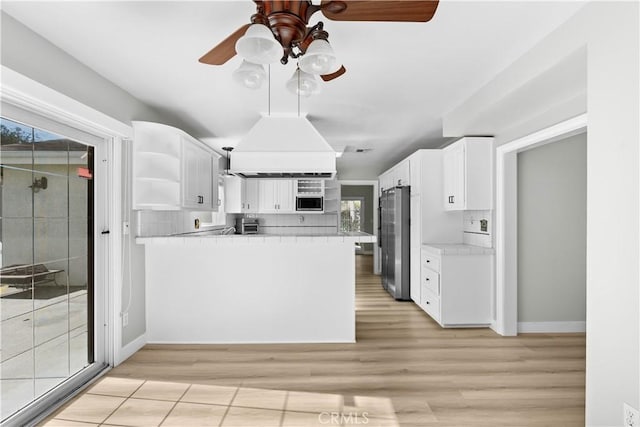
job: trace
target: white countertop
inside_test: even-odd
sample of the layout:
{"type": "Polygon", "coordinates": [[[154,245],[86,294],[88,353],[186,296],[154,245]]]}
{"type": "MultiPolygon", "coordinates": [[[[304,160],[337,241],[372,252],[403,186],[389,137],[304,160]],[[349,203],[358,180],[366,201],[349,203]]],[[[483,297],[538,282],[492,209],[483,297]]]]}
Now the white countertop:
{"type": "Polygon", "coordinates": [[[356,243],[374,243],[378,240],[375,235],[359,232],[350,232],[348,233],[343,233],[320,235],[284,235],[256,234],[242,235],[234,234],[228,235],[198,234],[198,233],[169,236],[136,237],[136,243],[141,244],[164,244],[169,243],[174,244],[178,243],[183,244],[257,244],[304,243],[339,243],[343,242],[355,244],[356,243]]]}
{"type": "Polygon", "coordinates": [[[495,249],[472,245],[464,244],[444,244],[431,243],[421,246],[424,250],[431,252],[437,255],[490,255],[495,253],[495,249]]]}

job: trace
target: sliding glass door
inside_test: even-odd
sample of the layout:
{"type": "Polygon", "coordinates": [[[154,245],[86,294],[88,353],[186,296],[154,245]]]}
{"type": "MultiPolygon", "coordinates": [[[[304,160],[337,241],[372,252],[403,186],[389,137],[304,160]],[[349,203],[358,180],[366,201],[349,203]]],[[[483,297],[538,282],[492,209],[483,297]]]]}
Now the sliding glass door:
{"type": "Polygon", "coordinates": [[[1,355],[0,359],[1,415],[2,420],[31,405],[46,394],[50,394],[95,362],[95,332],[94,239],[96,234],[94,224],[94,146],[15,121],[1,118],[0,182],[0,310],[1,355]]]}

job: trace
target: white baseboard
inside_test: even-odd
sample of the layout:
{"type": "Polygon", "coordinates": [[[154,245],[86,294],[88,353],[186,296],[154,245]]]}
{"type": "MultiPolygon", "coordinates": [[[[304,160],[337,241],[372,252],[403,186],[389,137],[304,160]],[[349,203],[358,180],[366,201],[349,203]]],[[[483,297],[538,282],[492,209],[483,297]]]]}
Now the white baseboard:
{"type": "Polygon", "coordinates": [[[119,353],[116,358],[115,366],[117,366],[133,355],[145,345],[147,344],[146,333],[140,336],[120,349],[119,353]]]}
{"type": "Polygon", "coordinates": [[[527,333],[580,333],[586,332],[586,321],[555,321],[553,322],[518,322],[518,332],[527,333]]]}

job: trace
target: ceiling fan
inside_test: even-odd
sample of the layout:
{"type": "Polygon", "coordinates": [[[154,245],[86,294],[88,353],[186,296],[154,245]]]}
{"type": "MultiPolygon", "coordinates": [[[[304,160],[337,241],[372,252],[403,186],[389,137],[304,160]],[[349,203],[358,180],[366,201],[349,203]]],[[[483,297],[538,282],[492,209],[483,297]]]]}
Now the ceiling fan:
{"type": "Polygon", "coordinates": [[[256,13],[251,16],[250,23],[242,26],[199,59],[201,63],[213,65],[222,65],[238,54],[244,58],[241,68],[237,70],[241,78],[250,78],[244,81],[245,86],[257,85],[262,64],[269,64],[279,61],[285,65],[291,57],[298,60],[299,69],[297,77],[299,91],[302,74],[318,75],[326,82],[341,76],[346,72],[345,67],[338,63],[331,47],[328,42],[328,36],[322,21],[310,27],[309,22],[312,15],[319,11],[328,19],[338,21],[427,22],[434,16],[439,0],[322,0],[318,5],[310,0],[253,0],[256,4],[256,13]]]}

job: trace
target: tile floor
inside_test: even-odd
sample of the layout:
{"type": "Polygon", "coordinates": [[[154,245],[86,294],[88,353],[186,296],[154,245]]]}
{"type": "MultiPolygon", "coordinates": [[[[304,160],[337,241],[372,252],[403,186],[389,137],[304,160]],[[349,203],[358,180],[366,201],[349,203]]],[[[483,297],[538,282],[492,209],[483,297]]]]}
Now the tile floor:
{"type": "Polygon", "coordinates": [[[109,376],[103,378],[81,396],[60,409],[41,425],[49,427],[100,426],[161,426],[184,427],[192,426],[253,427],[296,427],[363,424],[369,426],[399,426],[391,400],[377,397],[353,396],[348,398],[343,395],[211,385],[130,379],[109,376]]]}
{"type": "Polygon", "coordinates": [[[0,299],[0,339],[2,351],[0,358],[0,387],[2,391],[0,403],[0,417],[4,418],[43,394],[86,366],[88,350],[87,313],[87,292],[83,290],[71,294],[44,300],[0,299]]]}

